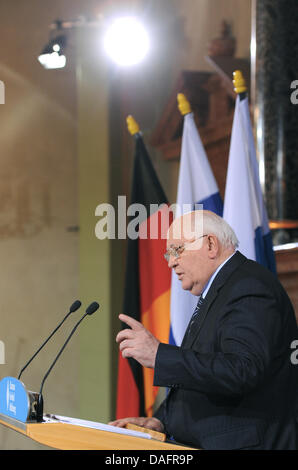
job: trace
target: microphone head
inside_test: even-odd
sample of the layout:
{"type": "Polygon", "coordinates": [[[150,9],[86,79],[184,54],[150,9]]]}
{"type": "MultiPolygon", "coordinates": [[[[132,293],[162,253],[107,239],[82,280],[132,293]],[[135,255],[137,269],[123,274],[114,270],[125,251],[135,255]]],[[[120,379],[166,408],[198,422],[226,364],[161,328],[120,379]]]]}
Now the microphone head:
{"type": "Polygon", "coordinates": [[[99,307],[99,304],[97,302],[93,302],[87,307],[86,312],[88,315],[92,315],[99,307]]]}
{"type": "Polygon", "coordinates": [[[72,313],[79,309],[81,306],[81,302],[80,300],[76,300],[71,306],[69,310],[72,313]]]}

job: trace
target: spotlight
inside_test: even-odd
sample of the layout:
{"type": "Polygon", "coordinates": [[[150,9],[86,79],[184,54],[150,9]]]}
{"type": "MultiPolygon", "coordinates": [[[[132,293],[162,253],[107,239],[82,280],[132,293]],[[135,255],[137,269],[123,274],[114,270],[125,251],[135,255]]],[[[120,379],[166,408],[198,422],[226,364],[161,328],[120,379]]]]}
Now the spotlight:
{"type": "Polygon", "coordinates": [[[141,23],[135,17],[124,17],[118,19],[113,22],[106,33],[104,40],[104,48],[113,61],[122,66],[128,66],[137,64],[145,57],[149,49],[149,40],[147,32],[141,23]]]}
{"type": "Polygon", "coordinates": [[[60,35],[48,41],[49,42],[42,51],[38,58],[39,62],[43,65],[44,68],[49,69],[56,69],[65,67],[66,63],[66,58],[63,53],[66,45],[66,35],[60,35]]]}

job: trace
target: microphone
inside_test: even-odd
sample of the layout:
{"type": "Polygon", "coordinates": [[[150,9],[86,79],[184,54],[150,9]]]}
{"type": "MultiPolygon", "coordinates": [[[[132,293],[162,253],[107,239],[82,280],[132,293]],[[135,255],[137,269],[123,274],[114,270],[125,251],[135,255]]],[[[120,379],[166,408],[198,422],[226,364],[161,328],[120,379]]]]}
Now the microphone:
{"type": "Polygon", "coordinates": [[[91,315],[99,308],[99,304],[96,302],[92,302],[87,308],[85,314],[81,318],[76,324],[69,335],[50,367],[46,373],[41,383],[40,391],[38,397],[36,407],[36,418],[37,422],[43,422],[43,399],[42,392],[45,381],[61,355],[72,336],[82,321],[87,315],[91,315]]]}
{"type": "Polygon", "coordinates": [[[77,310],[81,307],[81,301],[77,300],[70,306],[69,311],[67,314],[59,324],[53,331],[50,335],[44,342],[30,359],[21,370],[18,376],[18,380],[20,380],[21,375],[28,366],[36,356],[47,343],[62,325],[69,315],[77,310]]]}

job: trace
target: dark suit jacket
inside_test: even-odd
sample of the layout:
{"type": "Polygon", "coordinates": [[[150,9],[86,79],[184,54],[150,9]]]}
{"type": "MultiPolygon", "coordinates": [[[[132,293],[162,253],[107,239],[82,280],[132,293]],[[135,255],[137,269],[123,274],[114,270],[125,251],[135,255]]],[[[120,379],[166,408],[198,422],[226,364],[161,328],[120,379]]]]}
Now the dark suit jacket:
{"type": "Polygon", "coordinates": [[[154,375],[154,385],[172,388],[155,415],[164,423],[167,434],[173,436],[176,441],[205,449],[296,449],[296,437],[295,406],[298,393],[298,365],[291,364],[291,342],[298,338],[298,332],[293,308],[287,295],[276,276],[257,263],[249,260],[237,251],[215,277],[189,335],[185,335],[181,347],[160,344],[157,352],[154,375]]]}

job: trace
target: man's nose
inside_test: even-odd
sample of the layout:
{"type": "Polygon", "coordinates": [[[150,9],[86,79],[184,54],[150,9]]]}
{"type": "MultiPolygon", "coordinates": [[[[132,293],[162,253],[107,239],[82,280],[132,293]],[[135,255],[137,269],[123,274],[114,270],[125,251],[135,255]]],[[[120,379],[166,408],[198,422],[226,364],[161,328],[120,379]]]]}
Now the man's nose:
{"type": "Polygon", "coordinates": [[[168,265],[170,269],[171,267],[171,269],[175,267],[176,266],[178,262],[178,258],[172,255],[170,255],[169,258],[168,265]]]}

